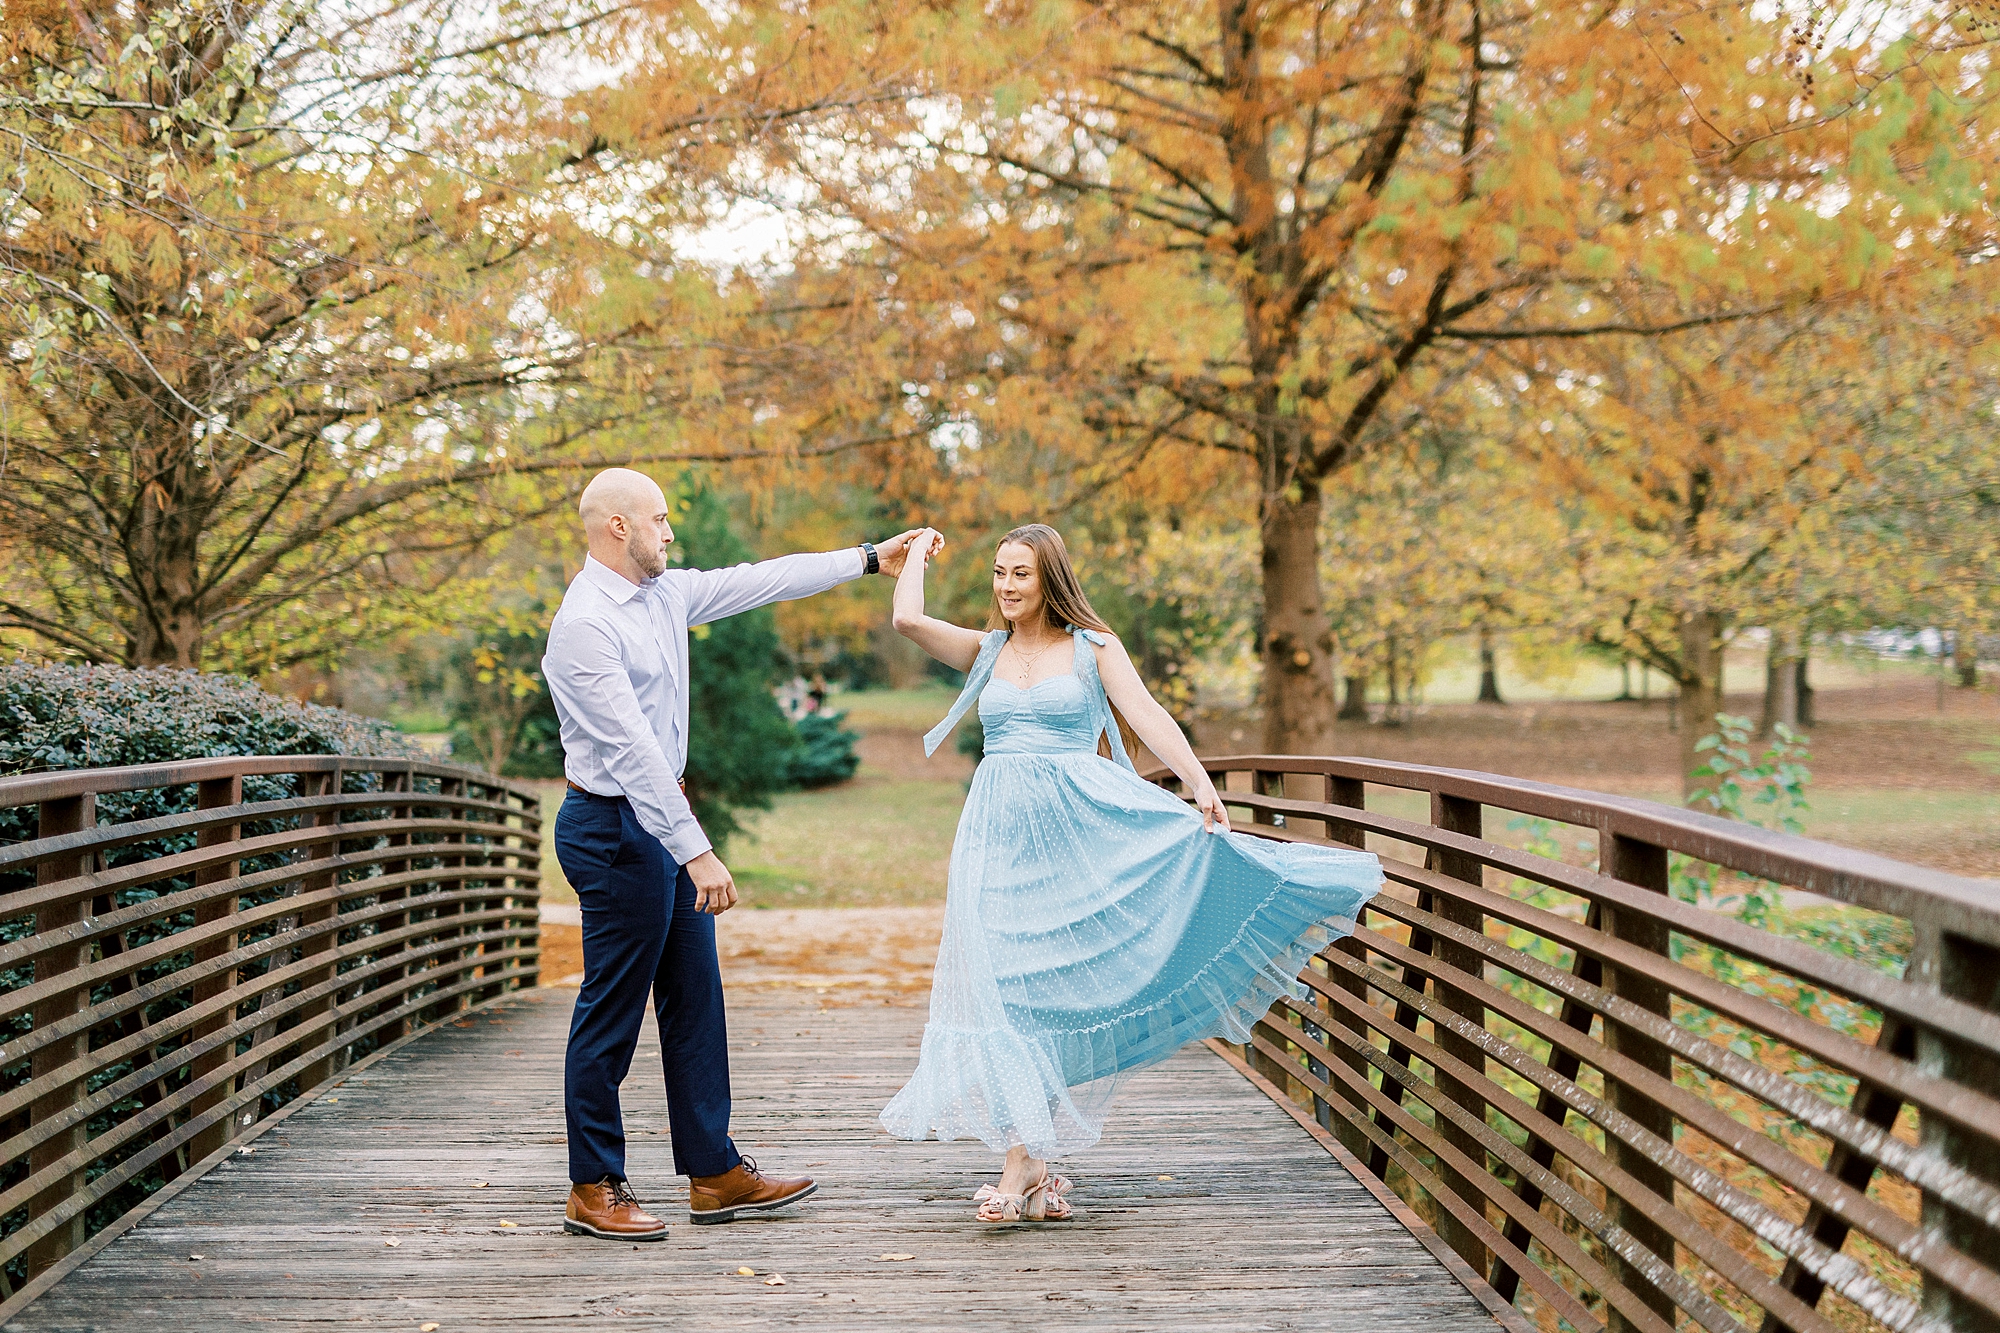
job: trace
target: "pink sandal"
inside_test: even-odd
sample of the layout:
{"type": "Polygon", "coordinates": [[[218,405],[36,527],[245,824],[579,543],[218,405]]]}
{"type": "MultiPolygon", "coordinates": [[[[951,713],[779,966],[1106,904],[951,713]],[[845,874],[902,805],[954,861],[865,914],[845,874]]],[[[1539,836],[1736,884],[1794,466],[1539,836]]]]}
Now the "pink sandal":
{"type": "Polygon", "coordinates": [[[1049,1171],[1045,1165],[1043,1178],[1025,1192],[1017,1194],[1004,1193],[991,1183],[981,1186],[973,1198],[981,1205],[976,1215],[979,1221],[990,1223],[1009,1223],[1023,1221],[1068,1221],[1073,1217],[1073,1208],[1064,1196],[1073,1188],[1073,1182],[1068,1178],[1049,1171]]]}

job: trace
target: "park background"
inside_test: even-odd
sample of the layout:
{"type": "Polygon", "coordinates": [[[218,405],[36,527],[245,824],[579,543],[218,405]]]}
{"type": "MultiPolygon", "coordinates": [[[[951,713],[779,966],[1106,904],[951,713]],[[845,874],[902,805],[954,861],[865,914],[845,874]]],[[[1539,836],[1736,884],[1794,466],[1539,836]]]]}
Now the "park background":
{"type": "MultiPolygon", "coordinates": [[[[8,0],[4,118],[18,161],[0,188],[0,647],[29,695],[38,671],[170,668],[247,676],[271,692],[387,720],[405,745],[560,789],[553,719],[537,666],[548,622],[581,558],[573,502],[596,467],[629,462],[667,485],[684,561],[706,565],[855,542],[926,522],[950,533],[932,608],[980,624],[990,546],[1013,523],[1054,522],[1151,685],[1203,750],[1382,755],[1692,803],[1967,874],[2000,874],[2000,386],[1995,345],[1996,13],[1985,3],[1531,8],[1488,4],[744,4],[265,5],[192,0],[134,10],[8,0]]],[[[758,909],[935,903],[975,743],[926,761],[915,738],[946,708],[954,682],[890,633],[882,580],[698,632],[692,793],[758,909]]],[[[11,767],[61,766],[67,749],[14,714],[11,767]]]]}
{"type": "MultiPolygon", "coordinates": [[[[981,624],[992,543],[1017,522],[1053,522],[1149,683],[1203,751],[1382,756],[1649,797],[1989,879],[2000,876],[1999,6],[1992,2],[1535,5],[1489,0],[818,2],[326,0],[0,0],[0,774],[274,750],[436,755],[562,791],[540,650],[581,551],[574,502],[598,467],[643,467],[669,492],[681,559],[699,566],[854,543],[926,522],[951,538],[930,590],[938,613],[981,624]]],[[[977,733],[926,758],[918,741],[957,687],[890,632],[885,579],[714,625],[696,635],[690,792],[745,891],[719,928],[732,983],[783,981],[809,1006],[920,1001],[977,733]]],[[[1676,862],[1675,894],[1895,973],[1909,950],[1908,924],[1676,862]]],[[[547,857],[544,980],[576,979],[574,898],[547,857]]],[[[1488,835],[1586,865],[1595,840],[1524,819],[1488,835]]],[[[1769,995],[1865,1038],[1856,1012],[1761,973],[1769,995]]],[[[1734,1028],[1685,1010],[1675,1020],[1737,1050],[1734,1028]]]]}

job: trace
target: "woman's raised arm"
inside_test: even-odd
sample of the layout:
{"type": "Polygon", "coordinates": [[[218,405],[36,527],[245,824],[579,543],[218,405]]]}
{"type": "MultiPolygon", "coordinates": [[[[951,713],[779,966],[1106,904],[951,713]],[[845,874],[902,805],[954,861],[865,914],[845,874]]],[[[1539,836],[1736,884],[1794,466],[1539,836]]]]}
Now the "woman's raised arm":
{"type": "Polygon", "coordinates": [[[968,670],[976,658],[984,638],[981,633],[926,615],[924,611],[924,578],[930,558],[943,548],[944,538],[934,530],[926,529],[912,540],[905,563],[896,583],[893,602],[893,625],[897,631],[914,642],[934,658],[957,670],[968,670]]]}

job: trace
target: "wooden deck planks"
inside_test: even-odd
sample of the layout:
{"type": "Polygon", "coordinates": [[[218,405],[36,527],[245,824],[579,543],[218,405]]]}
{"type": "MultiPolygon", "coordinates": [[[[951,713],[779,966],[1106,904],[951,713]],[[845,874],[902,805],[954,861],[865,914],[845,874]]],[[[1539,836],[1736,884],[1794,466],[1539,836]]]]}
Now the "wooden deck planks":
{"type": "Polygon", "coordinates": [[[737,1143],[776,1170],[815,1174],[822,1193],[787,1214],[712,1228],[685,1223],[685,1183],[672,1177],[656,1047],[644,1046],[625,1089],[632,1179],[642,1199],[674,1223],[668,1242],[634,1247],[561,1235],[566,1180],[560,1062],[574,990],[536,991],[423,1038],[322,1096],[102,1251],[6,1325],[8,1332],[319,1329],[566,1330],[612,1321],[637,1328],[1016,1329],[1291,1329],[1492,1333],[1494,1320],[1421,1244],[1290,1119],[1214,1055],[1197,1047],[1131,1080],[1103,1144],[1063,1165],[1078,1181],[1076,1223],[991,1229],[972,1221],[970,1195],[997,1162],[980,1144],[900,1144],[879,1132],[873,1117],[913,1066],[922,1010],[872,1002],[832,1007],[800,991],[748,990],[731,997],[737,1143]]]}

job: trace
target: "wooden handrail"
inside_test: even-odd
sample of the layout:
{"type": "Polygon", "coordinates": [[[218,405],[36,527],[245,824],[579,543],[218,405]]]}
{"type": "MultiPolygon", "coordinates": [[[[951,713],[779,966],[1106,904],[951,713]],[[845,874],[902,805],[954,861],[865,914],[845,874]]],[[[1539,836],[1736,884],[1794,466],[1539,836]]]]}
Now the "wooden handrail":
{"type": "Polygon", "coordinates": [[[1216,755],[1201,760],[1246,833],[1285,841],[1377,847],[1389,884],[1362,912],[1354,934],[1323,949],[1252,1033],[1243,1055],[1410,1203],[1426,1202],[1445,1241],[1526,1312],[1580,1331],[1745,1333],[1828,1333],[1868,1324],[1898,1331],[2000,1326],[2000,885],[1637,799],[1459,770],[1332,756],[1216,755]],[[1675,858],[1818,895],[1907,922],[1911,950],[1900,977],[1672,895],[1675,858]],[[1578,866],[1503,845],[1484,836],[1489,809],[1596,831],[1597,866],[1578,866]],[[1426,824],[1367,809],[1369,788],[1424,792],[1431,802],[1426,824]],[[1422,863],[1391,854],[1414,846],[1422,863]]]}
{"type": "Polygon", "coordinates": [[[15,1289],[288,1101],[320,1085],[374,1048],[538,979],[540,804],[535,790],[468,769],[422,761],[334,756],[254,756],[0,778],[0,808],[36,807],[38,837],[0,849],[0,967],[0,1154],[8,1163],[8,1185],[0,1194],[0,1295],[15,1289]],[[181,810],[118,824],[99,824],[97,797],[168,789],[181,810]],[[245,801],[246,776],[268,796],[275,779],[290,796],[245,801]]]}

